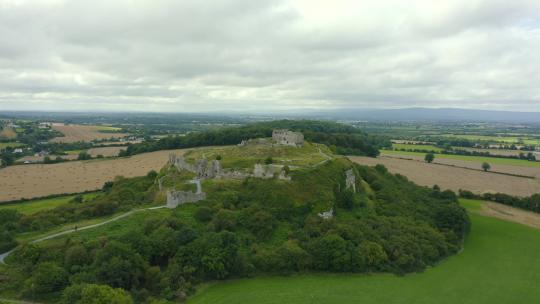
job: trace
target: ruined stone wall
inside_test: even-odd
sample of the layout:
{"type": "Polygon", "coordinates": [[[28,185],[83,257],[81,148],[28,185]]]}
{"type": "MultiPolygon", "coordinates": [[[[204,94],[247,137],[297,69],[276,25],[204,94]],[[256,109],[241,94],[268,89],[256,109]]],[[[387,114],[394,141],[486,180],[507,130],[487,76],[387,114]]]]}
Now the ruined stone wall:
{"type": "Polygon", "coordinates": [[[252,172],[246,172],[241,170],[223,169],[219,160],[208,161],[205,159],[200,159],[193,165],[186,162],[184,157],[171,154],[169,158],[170,163],[177,167],[178,170],[186,170],[197,175],[197,179],[210,179],[214,178],[237,179],[243,179],[249,177],[268,179],[273,178],[277,175],[279,179],[286,180],[292,179],[284,173],[281,166],[269,165],[255,164],[252,172]]]}
{"type": "Polygon", "coordinates": [[[356,180],[354,172],[355,171],[351,168],[345,172],[346,176],[346,189],[348,189],[352,188],[354,193],[355,191],[356,193],[356,180]]]}
{"type": "Polygon", "coordinates": [[[298,146],[302,146],[304,142],[304,137],[302,133],[298,132],[294,132],[284,129],[275,129],[277,130],[273,130],[272,137],[273,140],[282,145],[298,146]]]}
{"type": "Polygon", "coordinates": [[[196,193],[189,191],[167,191],[167,208],[175,208],[180,205],[187,203],[193,203],[202,200],[206,199],[206,193],[202,192],[200,193],[196,193]]]}

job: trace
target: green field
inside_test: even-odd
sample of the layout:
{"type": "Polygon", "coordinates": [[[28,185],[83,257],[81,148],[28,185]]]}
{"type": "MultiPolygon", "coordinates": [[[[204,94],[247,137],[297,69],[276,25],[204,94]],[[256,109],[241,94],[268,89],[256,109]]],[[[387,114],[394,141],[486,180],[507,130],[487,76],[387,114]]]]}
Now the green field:
{"type": "Polygon", "coordinates": [[[70,150],[66,151],[63,151],[69,155],[77,155],[86,150],[70,150]]]}
{"type": "Polygon", "coordinates": [[[417,150],[428,151],[432,151],[439,152],[444,150],[440,148],[432,145],[410,144],[397,144],[395,143],[391,146],[395,149],[417,150]]]}
{"type": "MultiPolygon", "coordinates": [[[[45,199],[32,200],[21,202],[2,204],[0,204],[0,209],[14,209],[23,214],[32,214],[40,211],[52,209],[62,205],[66,204],[76,196],[74,195],[67,196],[62,196],[53,198],[45,199]]],[[[83,198],[86,200],[90,199],[96,196],[100,192],[98,192],[83,194],[83,198]]]]}
{"type": "Polygon", "coordinates": [[[14,148],[24,146],[25,144],[17,142],[10,142],[6,143],[0,143],[0,149],[4,149],[8,147],[12,147],[14,148]]]}
{"type": "Polygon", "coordinates": [[[482,135],[460,134],[445,134],[441,136],[448,137],[465,139],[473,141],[483,141],[500,142],[508,144],[516,144],[520,142],[527,145],[540,145],[540,139],[531,138],[527,137],[511,136],[496,136],[482,135]]]}
{"type": "MultiPolygon", "coordinates": [[[[471,233],[466,240],[464,251],[446,260],[439,265],[422,273],[407,275],[403,277],[378,274],[371,275],[331,274],[304,275],[288,277],[269,277],[235,280],[204,286],[188,303],[192,304],[249,303],[265,304],[276,303],[307,304],[360,303],[364,304],[377,303],[453,304],[458,303],[482,304],[509,303],[538,303],[540,298],[540,289],[536,287],[540,277],[540,264],[537,259],[540,248],[540,231],[524,226],[478,215],[470,214],[473,224],[471,233]]],[[[471,212],[480,208],[480,201],[463,200],[462,204],[471,212]]]]}
{"type": "MultiPolygon", "coordinates": [[[[511,165],[515,166],[534,167],[540,167],[540,161],[530,161],[518,159],[506,158],[494,157],[472,156],[463,155],[441,154],[436,154],[435,159],[439,158],[452,159],[466,161],[483,162],[487,162],[490,164],[511,165]]],[[[381,150],[381,155],[389,154],[396,155],[413,156],[424,157],[426,153],[418,152],[399,151],[385,150],[381,150]]]]}

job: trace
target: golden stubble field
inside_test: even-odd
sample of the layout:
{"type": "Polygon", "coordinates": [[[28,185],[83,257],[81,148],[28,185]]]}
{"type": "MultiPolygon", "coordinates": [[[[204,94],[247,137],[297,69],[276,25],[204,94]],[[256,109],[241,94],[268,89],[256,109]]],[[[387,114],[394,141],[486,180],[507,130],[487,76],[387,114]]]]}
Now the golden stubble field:
{"type": "Polygon", "coordinates": [[[56,123],[52,125],[53,129],[65,135],[66,136],[61,137],[57,137],[50,140],[50,142],[73,143],[73,142],[84,141],[101,140],[115,138],[120,138],[124,137],[129,136],[129,134],[123,133],[104,133],[99,131],[102,130],[107,129],[107,127],[98,126],[76,125],[67,125],[60,123],[56,123]]]}
{"type": "Polygon", "coordinates": [[[453,167],[440,164],[429,164],[413,160],[408,160],[386,157],[372,158],[368,157],[348,156],[352,161],[364,165],[373,166],[377,164],[382,164],[386,166],[391,173],[398,173],[405,176],[410,180],[420,185],[427,186],[439,185],[443,189],[449,189],[455,191],[462,189],[471,191],[479,194],[487,192],[495,193],[499,192],[519,196],[528,196],[540,192],[540,181],[536,179],[517,177],[453,167]]]}
{"type": "Polygon", "coordinates": [[[76,161],[56,164],[42,165],[44,164],[12,166],[0,170],[0,201],[8,201],[28,198],[41,197],[54,194],[73,193],[100,189],[106,181],[111,181],[117,176],[131,177],[144,175],[151,170],[157,171],[163,167],[168,160],[169,153],[174,152],[178,154],[183,154],[185,150],[165,150],[136,155],[128,158],[121,158],[106,160],[76,161]]]}
{"type": "Polygon", "coordinates": [[[127,149],[127,147],[123,147],[118,146],[114,147],[102,147],[92,148],[87,150],[87,153],[93,157],[97,157],[98,155],[102,155],[105,157],[111,157],[118,156],[118,155],[122,149],[123,150],[127,149]]]}

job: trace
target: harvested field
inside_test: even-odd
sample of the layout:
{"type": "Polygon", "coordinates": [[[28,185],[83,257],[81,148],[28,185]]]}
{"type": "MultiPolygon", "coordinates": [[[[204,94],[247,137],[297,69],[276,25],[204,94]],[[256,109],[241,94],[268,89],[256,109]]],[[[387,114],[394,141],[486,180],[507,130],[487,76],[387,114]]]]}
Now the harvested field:
{"type": "Polygon", "coordinates": [[[67,125],[59,123],[52,124],[53,129],[60,132],[66,136],[61,137],[57,137],[50,140],[50,142],[58,142],[69,143],[81,141],[104,140],[104,139],[119,138],[125,137],[129,135],[125,133],[104,133],[99,131],[110,130],[110,127],[97,126],[77,125],[67,125]]]}
{"type": "Polygon", "coordinates": [[[540,229],[540,214],[529,211],[524,210],[501,204],[492,202],[484,202],[479,213],[482,215],[497,218],[504,220],[519,223],[531,227],[535,228],[540,229]]]}
{"type": "MultiPolygon", "coordinates": [[[[540,178],[540,167],[534,167],[518,166],[502,164],[497,164],[489,162],[491,166],[491,171],[513,174],[533,177],[540,178]]],[[[469,168],[474,169],[481,170],[482,162],[478,161],[471,161],[454,159],[437,157],[437,154],[433,163],[469,168]]],[[[394,154],[386,154],[382,157],[397,158],[403,158],[420,161],[425,161],[423,156],[408,155],[394,154]]]]}
{"type": "Polygon", "coordinates": [[[99,155],[103,155],[105,157],[111,157],[118,156],[118,155],[121,150],[124,150],[128,147],[101,147],[97,148],[92,148],[88,150],[87,149],[87,153],[93,157],[95,157],[99,155]]]}
{"type": "Polygon", "coordinates": [[[540,192],[540,181],[536,179],[509,176],[487,172],[483,172],[437,164],[429,164],[413,160],[407,160],[387,157],[373,158],[367,157],[349,156],[351,160],[359,164],[371,166],[378,164],[383,164],[393,173],[398,173],[407,177],[412,181],[418,184],[431,187],[436,184],[445,189],[449,189],[455,191],[462,189],[471,191],[475,193],[498,192],[519,196],[528,196],[540,192]]]}
{"type": "Polygon", "coordinates": [[[454,149],[464,150],[474,152],[472,151],[479,152],[488,152],[493,155],[510,156],[519,156],[520,153],[524,153],[526,155],[529,151],[514,150],[504,149],[482,149],[478,148],[458,147],[454,147],[454,149]]]}
{"type": "Polygon", "coordinates": [[[73,193],[100,189],[106,181],[110,181],[120,175],[127,177],[141,176],[152,170],[159,170],[165,165],[171,152],[182,153],[185,150],[165,150],[131,156],[133,157],[104,160],[78,161],[47,165],[39,164],[31,165],[11,166],[0,170],[0,201],[7,201],[28,198],[41,197],[54,194],[73,193]]]}
{"type": "Polygon", "coordinates": [[[5,127],[1,130],[0,131],[0,138],[9,139],[14,139],[17,137],[17,133],[11,128],[9,127],[5,127]]]}

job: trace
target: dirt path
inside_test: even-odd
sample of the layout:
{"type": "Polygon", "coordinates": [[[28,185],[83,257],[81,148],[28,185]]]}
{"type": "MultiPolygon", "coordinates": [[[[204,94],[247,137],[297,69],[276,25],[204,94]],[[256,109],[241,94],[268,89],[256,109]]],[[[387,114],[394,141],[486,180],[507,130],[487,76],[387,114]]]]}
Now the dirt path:
{"type": "Polygon", "coordinates": [[[540,229],[540,214],[520,209],[497,203],[491,202],[486,202],[482,204],[482,207],[479,213],[484,216],[492,217],[504,220],[521,224],[531,227],[535,228],[540,229]]]}

